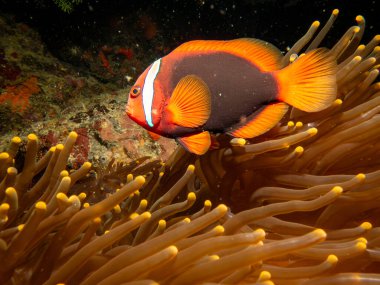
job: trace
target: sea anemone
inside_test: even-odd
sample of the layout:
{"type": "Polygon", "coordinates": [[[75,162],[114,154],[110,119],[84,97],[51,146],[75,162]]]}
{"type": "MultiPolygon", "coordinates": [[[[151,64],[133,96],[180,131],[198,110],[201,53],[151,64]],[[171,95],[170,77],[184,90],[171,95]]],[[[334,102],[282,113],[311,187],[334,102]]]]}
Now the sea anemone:
{"type": "MultiPolygon", "coordinates": [[[[282,122],[268,133],[253,140],[218,138],[221,148],[198,157],[178,148],[166,162],[144,158],[126,163],[111,161],[106,168],[95,168],[87,161],[78,169],[67,170],[67,162],[77,137],[75,132],[70,133],[65,143],[54,146],[45,154],[40,154],[37,135],[28,135],[25,150],[21,138],[14,137],[6,151],[0,154],[0,259],[4,261],[0,267],[0,284],[191,284],[203,283],[214,284],[380,284],[380,230],[377,218],[380,211],[379,166],[379,84],[375,83],[380,57],[378,36],[365,46],[359,44],[364,31],[364,17],[357,16],[358,26],[351,27],[330,51],[338,63],[338,97],[331,107],[321,112],[310,114],[293,109],[282,122]]],[[[284,56],[283,66],[293,62],[301,52],[317,48],[336,18],[338,11],[334,10],[330,19],[309,45],[320,23],[315,22],[303,38],[284,56]]]]}

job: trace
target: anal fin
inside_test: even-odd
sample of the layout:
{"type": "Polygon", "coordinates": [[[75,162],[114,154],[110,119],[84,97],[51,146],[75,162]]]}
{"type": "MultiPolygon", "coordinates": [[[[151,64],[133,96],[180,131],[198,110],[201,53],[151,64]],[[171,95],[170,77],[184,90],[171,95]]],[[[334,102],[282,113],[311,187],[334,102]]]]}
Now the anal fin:
{"type": "Polygon", "coordinates": [[[205,131],[197,134],[184,137],[178,137],[177,140],[182,146],[190,152],[195,153],[193,154],[201,155],[205,153],[210,147],[211,143],[211,139],[209,131],[205,131]]]}
{"type": "Polygon", "coordinates": [[[285,103],[279,102],[281,103],[275,103],[263,106],[258,110],[248,117],[245,123],[240,123],[234,126],[233,129],[227,132],[230,136],[241,138],[252,138],[260,135],[268,131],[276,125],[282,118],[286,113],[288,109],[288,105],[285,103]]]}

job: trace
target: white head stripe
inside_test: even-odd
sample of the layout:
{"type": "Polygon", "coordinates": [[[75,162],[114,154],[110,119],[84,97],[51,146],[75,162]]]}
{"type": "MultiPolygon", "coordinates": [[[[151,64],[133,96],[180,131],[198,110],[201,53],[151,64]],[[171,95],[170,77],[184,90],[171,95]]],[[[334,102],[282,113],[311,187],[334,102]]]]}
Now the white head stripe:
{"type": "Polygon", "coordinates": [[[147,122],[149,126],[153,127],[152,116],[152,107],[154,95],[154,81],[159,71],[161,59],[158,59],[153,63],[146,76],[142,92],[143,101],[143,105],[145,116],[146,122],[147,122]]]}

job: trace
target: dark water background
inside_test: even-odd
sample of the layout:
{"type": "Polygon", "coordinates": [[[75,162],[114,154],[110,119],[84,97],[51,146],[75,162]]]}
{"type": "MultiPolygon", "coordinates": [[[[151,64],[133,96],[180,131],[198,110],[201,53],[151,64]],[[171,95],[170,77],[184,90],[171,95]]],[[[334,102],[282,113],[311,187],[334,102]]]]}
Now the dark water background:
{"type": "Polygon", "coordinates": [[[150,44],[159,42],[163,46],[162,50],[163,54],[179,44],[192,39],[229,39],[241,37],[254,37],[266,40],[274,44],[283,50],[299,38],[314,20],[326,21],[334,8],[341,10],[337,22],[325,42],[327,46],[331,45],[347,28],[355,23],[355,16],[361,14],[368,20],[364,42],[372,38],[375,34],[380,32],[380,25],[378,16],[380,3],[376,0],[335,1],[329,0],[316,1],[306,0],[153,0],[83,0],[81,4],[75,6],[71,13],[63,13],[52,0],[1,0],[1,11],[15,16],[15,20],[26,23],[36,29],[51,52],[61,60],[74,61],[65,52],[67,47],[77,46],[83,49],[95,49],[100,45],[108,44],[113,45],[117,44],[144,47],[148,48],[150,44]]]}

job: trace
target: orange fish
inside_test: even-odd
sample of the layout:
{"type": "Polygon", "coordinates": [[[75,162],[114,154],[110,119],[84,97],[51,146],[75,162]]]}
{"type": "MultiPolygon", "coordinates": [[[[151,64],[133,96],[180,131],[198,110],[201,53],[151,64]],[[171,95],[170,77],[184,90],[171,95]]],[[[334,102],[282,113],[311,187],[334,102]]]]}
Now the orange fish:
{"type": "Polygon", "coordinates": [[[191,41],[183,44],[164,57],[157,60],[142,73],[130,91],[126,111],[130,118],[145,128],[154,136],[162,136],[174,138],[189,151],[201,155],[209,149],[211,142],[210,133],[226,133],[234,137],[250,138],[263,134],[275,126],[287,112],[289,105],[307,112],[317,112],[329,107],[336,97],[336,62],[325,49],[318,49],[307,53],[285,68],[281,69],[280,63],[283,56],[279,50],[269,43],[260,40],[243,38],[229,41],[191,41]]]}

